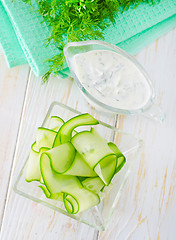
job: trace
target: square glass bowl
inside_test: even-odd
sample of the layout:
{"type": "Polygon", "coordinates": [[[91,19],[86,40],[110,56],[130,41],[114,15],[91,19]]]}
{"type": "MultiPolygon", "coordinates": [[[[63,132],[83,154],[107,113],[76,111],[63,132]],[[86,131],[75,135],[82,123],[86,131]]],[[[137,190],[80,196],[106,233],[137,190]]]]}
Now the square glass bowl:
{"type": "MultiPolygon", "coordinates": [[[[104,194],[104,196],[99,205],[92,208],[83,212],[76,214],[71,214],[66,211],[62,202],[46,198],[41,189],[37,187],[41,183],[35,182],[29,183],[25,181],[25,174],[28,157],[26,155],[26,161],[18,176],[14,186],[14,191],[19,194],[25,197],[34,201],[42,204],[48,207],[66,215],[70,217],[86,224],[99,230],[105,230],[109,222],[116,205],[124,186],[128,176],[131,171],[136,159],[136,155],[141,146],[141,142],[133,136],[129,134],[122,132],[116,128],[109,125],[105,123],[100,121],[99,125],[92,127],[96,128],[100,135],[110,141],[114,142],[119,148],[126,157],[126,163],[119,173],[116,174],[112,181],[112,187],[107,190],[104,194]]],[[[47,127],[49,120],[51,116],[59,116],[65,121],[79,114],[79,112],[65,105],[60,103],[55,102],[51,104],[51,105],[47,113],[42,126],[47,127]]],[[[83,127],[77,128],[77,131],[88,130],[90,129],[90,126],[83,127]]]]}

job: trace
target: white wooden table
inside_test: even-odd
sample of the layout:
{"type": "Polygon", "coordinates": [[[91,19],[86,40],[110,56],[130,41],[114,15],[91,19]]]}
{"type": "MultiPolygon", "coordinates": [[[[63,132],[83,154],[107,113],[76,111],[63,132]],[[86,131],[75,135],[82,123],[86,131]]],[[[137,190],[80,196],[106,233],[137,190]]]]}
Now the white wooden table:
{"type": "Polygon", "coordinates": [[[155,41],[138,54],[136,57],[144,67],[152,78],[157,94],[157,99],[160,105],[166,113],[167,117],[163,125],[140,116],[119,116],[118,121],[118,127],[123,130],[133,134],[144,140],[144,145],[141,156],[125,187],[115,213],[108,229],[103,232],[99,232],[88,226],[71,219],[57,212],[18,195],[11,189],[15,178],[21,167],[19,160],[20,152],[16,152],[14,157],[14,152],[17,145],[19,150],[25,144],[25,149],[29,149],[29,143],[24,140],[33,136],[35,130],[41,123],[50,104],[55,100],[66,104],[81,111],[92,111],[89,104],[86,101],[75,84],[72,79],[64,79],[52,78],[46,85],[41,85],[41,80],[35,76],[27,65],[18,67],[12,69],[8,69],[3,54],[0,55],[0,111],[1,115],[0,120],[0,216],[1,240],[38,240],[42,239],[55,240],[95,240],[99,239],[104,240],[141,240],[145,239],[158,240],[176,240],[176,207],[175,203],[176,199],[176,28],[158,40],[155,41]]]}

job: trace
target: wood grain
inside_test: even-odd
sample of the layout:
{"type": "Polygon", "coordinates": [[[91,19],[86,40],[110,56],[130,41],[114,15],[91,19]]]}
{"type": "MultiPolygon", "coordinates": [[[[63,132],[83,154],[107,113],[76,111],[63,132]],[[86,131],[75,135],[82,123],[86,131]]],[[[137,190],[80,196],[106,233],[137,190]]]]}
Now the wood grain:
{"type": "Polygon", "coordinates": [[[102,116],[89,106],[79,91],[76,85],[74,84],[72,79],[64,79],[53,78],[45,85],[41,85],[41,79],[37,78],[31,73],[25,100],[20,129],[19,138],[17,145],[18,150],[15,156],[14,175],[11,180],[6,205],[2,228],[2,239],[26,239],[70,239],[97,239],[97,231],[90,227],[69,218],[52,210],[19,196],[13,192],[12,187],[14,181],[23,163],[19,160],[23,159],[24,151],[29,151],[31,143],[35,137],[35,133],[38,126],[40,126],[52,101],[60,101],[74,108],[84,112],[88,112],[102,120],[108,121],[112,125],[115,120],[114,115],[110,115],[113,117],[102,116]],[[8,232],[7,229],[11,229],[8,232]]]}
{"type": "Polygon", "coordinates": [[[106,239],[131,240],[146,239],[175,240],[175,231],[176,209],[174,205],[176,194],[176,155],[175,140],[176,126],[175,122],[176,116],[176,96],[175,92],[176,84],[176,29],[169,33],[149,46],[137,55],[137,58],[145,68],[152,78],[156,92],[156,98],[159,104],[166,113],[167,118],[163,124],[141,117],[127,116],[123,118],[119,118],[119,126],[122,126],[124,131],[128,131],[144,140],[143,151],[139,163],[134,171],[134,178],[130,179],[122,195],[121,200],[112,220],[110,228],[100,234],[99,238],[102,240],[106,239]]]}
{"type": "Polygon", "coordinates": [[[8,69],[4,56],[0,53],[0,110],[1,114],[0,121],[0,181],[1,185],[0,190],[0,222],[1,224],[5,204],[9,181],[10,177],[13,158],[19,126],[21,113],[24,99],[25,93],[28,77],[29,70],[28,66],[18,67],[12,69],[8,69]]]}
{"type": "Polygon", "coordinates": [[[151,77],[156,90],[158,103],[166,113],[167,117],[165,122],[161,124],[145,118],[141,116],[120,116],[118,120],[118,127],[143,139],[144,143],[141,155],[138,157],[136,166],[129,178],[118,203],[110,224],[107,230],[99,233],[94,229],[38,204],[15,194],[12,189],[12,185],[21,167],[22,163],[20,160],[29,147],[35,136],[35,130],[42,122],[48,108],[52,101],[60,101],[72,107],[84,112],[88,111],[95,116],[111,124],[115,123],[115,116],[110,117],[96,112],[86,101],[80,93],[74,82],[70,79],[61,79],[53,78],[45,85],[41,85],[40,79],[35,77],[31,72],[30,76],[22,116],[17,146],[18,150],[15,155],[13,169],[11,176],[9,189],[6,201],[2,226],[1,240],[38,240],[42,239],[65,240],[85,240],[89,239],[94,240],[107,240],[111,239],[120,240],[141,240],[145,239],[158,240],[175,240],[175,235],[176,209],[174,206],[174,200],[176,196],[176,157],[175,138],[176,126],[175,122],[176,116],[176,96],[175,92],[176,86],[176,44],[176,28],[152,44],[139,53],[136,57],[145,68],[151,77]]]}

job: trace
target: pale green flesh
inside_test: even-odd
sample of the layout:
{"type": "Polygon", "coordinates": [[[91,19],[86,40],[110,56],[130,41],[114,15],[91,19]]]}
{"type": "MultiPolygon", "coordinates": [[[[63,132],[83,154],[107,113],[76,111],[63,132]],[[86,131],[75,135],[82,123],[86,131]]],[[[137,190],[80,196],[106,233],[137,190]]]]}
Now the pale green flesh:
{"type": "Polygon", "coordinates": [[[126,163],[126,159],[123,157],[119,157],[117,160],[117,164],[115,173],[119,172],[125,164],[126,163]]]}
{"type": "Polygon", "coordinates": [[[51,159],[52,169],[58,173],[64,173],[69,169],[72,164],[73,161],[75,157],[75,149],[72,144],[68,142],[69,143],[62,144],[56,147],[51,149],[52,150],[47,151],[46,155],[51,159]]]}
{"type": "Polygon", "coordinates": [[[53,171],[50,164],[50,160],[46,154],[42,154],[40,160],[40,167],[42,176],[45,184],[50,193],[53,193],[51,194],[62,192],[63,188],[73,186],[71,185],[77,184],[79,183],[79,179],[78,181],[77,177],[69,176],[61,174],[59,174],[53,171]]]}
{"type": "MultiPolygon", "coordinates": [[[[73,176],[71,176],[55,173],[52,169],[50,163],[50,159],[45,155],[47,154],[42,154],[41,156],[40,163],[41,173],[45,184],[49,192],[52,194],[60,193],[60,192],[68,194],[66,195],[71,195],[74,199],[73,203],[72,204],[76,210],[76,211],[70,213],[73,213],[80,212],[93,206],[98,204],[99,203],[99,199],[98,195],[83,188],[80,182],[77,177],[73,176]]],[[[68,201],[65,199],[64,197],[64,201],[68,201]]],[[[68,200],[71,201],[71,199],[68,200]]],[[[69,209],[66,210],[69,211],[69,209]]]]}
{"type": "Polygon", "coordinates": [[[58,173],[66,175],[81,176],[88,177],[97,176],[97,175],[88,165],[83,158],[79,153],[75,151],[75,149],[71,143],[69,142],[67,143],[65,143],[58,146],[49,150],[45,153],[46,157],[48,156],[49,159],[51,159],[51,166],[54,171],[58,173]]]}
{"type": "Polygon", "coordinates": [[[100,177],[90,177],[92,178],[87,178],[83,181],[82,182],[83,186],[88,189],[98,194],[105,185],[101,179],[100,177]]]}
{"type": "Polygon", "coordinates": [[[99,138],[99,141],[104,142],[106,144],[107,144],[107,140],[101,136],[100,135],[96,129],[95,128],[91,128],[90,132],[97,137],[97,141],[99,138]]]}
{"type": "Polygon", "coordinates": [[[55,131],[58,131],[63,124],[64,124],[64,120],[59,117],[56,116],[52,116],[49,121],[48,128],[55,131]]]}
{"type": "Polygon", "coordinates": [[[101,179],[106,185],[109,185],[110,182],[115,173],[116,165],[116,159],[117,159],[115,155],[109,155],[107,156],[103,159],[100,161],[100,163],[95,166],[94,170],[101,179]]]}
{"type": "Polygon", "coordinates": [[[71,137],[72,137],[72,133],[75,128],[79,126],[89,125],[93,125],[98,124],[98,121],[89,114],[81,114],[83,115],[79,115],[69,120],[61,127],[59,131],[60,139],[61,143],[64,143],[70,141],[71,137]]]}
{"type": "Polygon", "coordinates": [[[38,128],[36,138],[36,145],[39,150],[42,147],[52,148],[53,143],[56,136],[57,132],[46,128],[40,127],[42,128],[38,128]]]}
{"type": "Polygon", "coordinates": [[[28,160],[27,165],[25,180],[29,182],[29,181],[40,180],[41,175],[40,170],[40,154],[31,150],[28,160]]]}
{"type": "Polygon", "coordinates": [[[96,134],[93,133],[88,131],[84,131],[84,132],[79,133],[73,137],[71,141],[74,146],[78,152],[82,155],[89,166],[93,169],[106,185],[108,185],[113,176],[115,172],[116,160],[116,156],[113,151],[112,151],[104,140],[101,140],[101,135],[100,137],[96,131],[96,134]]]}
{"type": "Polygon", "coordinates": [[[125,157],[121,152],[116,145],[117,144],[115,144],[111,142],[109,142],[108,145],[115,154],[116,154],[117,158],[117,163],[115,173],[119,172],[126,162],[126,158],[125,157]]]}
{"type": "Polygon", "coordinates": [[[41,188],[41,189],[47,198],[54,199],[59,201],[63,201],[63,193],[59,193],[51,194],[46,187],[47,186],[41,185],[38,187],[41,188]]]}
{"type": "Polygon", "coordinates": [[[91,177],[97,176],[97,175],[89,166],[83,158],[77,151],[73,162],[70,168],[66,173],[65,171],[65,174],[70,175],[78,176],[91,177]]]}
{"type": "Polygon", "coordinates": [[[48,150],[48,148],[41,148],[39,152],[36,152],[32,149],[34,148],[31,148],[31,152],[30,152],[27,164],[25,180],[29,182],[32,181],[40,181],[41,177],[40,166],[40,157],[42,153],[48,150]]]}
{"type": "Polygon", "coordinates": [[[27,164],[26,181],[30,182],[35,180],[40,181],[42,185],[39,186],[47,198],[56,200],[63,201],[66,209],[70,213],[74,214],[86,210],[100,203],[100,196],[104,196],[102,192],[105,186],[110,184],[111,180],[116,172],[122,168],[125,162],[125,158],[114,143],[107,143],[106,139],[100,136],[96,129],[92,128],[91,130],[78,133],[74,130],[77,126],[98,124],[98,121],[88,114],[82,114],[71,119],[65,123],[62,119],[56,116],[51,117],[47,128],[38,128],[36,140],[31,147],[31,153],[27,164]]]}
{"type": "Polygon", "coordinates": [[[76,149],[84,158],[91,168],[94,168],[102,158],[110,154],[114,154],[115,155],[114,153],[105,142],[100,140],[97,136],[88,131],[84,131],[77,134],[72,138],[71,142],[76,149]]]}

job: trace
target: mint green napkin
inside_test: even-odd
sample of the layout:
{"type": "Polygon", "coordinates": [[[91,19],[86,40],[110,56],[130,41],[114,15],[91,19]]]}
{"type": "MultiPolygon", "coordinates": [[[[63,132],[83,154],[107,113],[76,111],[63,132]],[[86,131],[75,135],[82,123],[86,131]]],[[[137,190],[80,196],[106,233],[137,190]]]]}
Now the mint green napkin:
{"type": "MultiPolygon", "coordinates": [[[[36,13],[37,5],[35,4],[35,0],[32,0],[33,8],[21,0],[0,0],[0,42],[10,68],[19,65],[24,64],[28,62],[35,74],[39,76],[44,74],[49,70],[49,65],[46,60],[59,53],[59,50],[51,43],[47,48],[44,43],[49,35],[50,30],[45,23],[41,24],[42,20],[43,20],[39,13],[36,13]]],[[[127,11],[119,15],[114,26],[110,26],[105,32],[105,41],[115,44],[131,54],[135,54],[152,41],[176,26],[176,0],[160,0],[160,2],[154,5],[142,3],[135,9],[132,7],[127,11]]]]}

